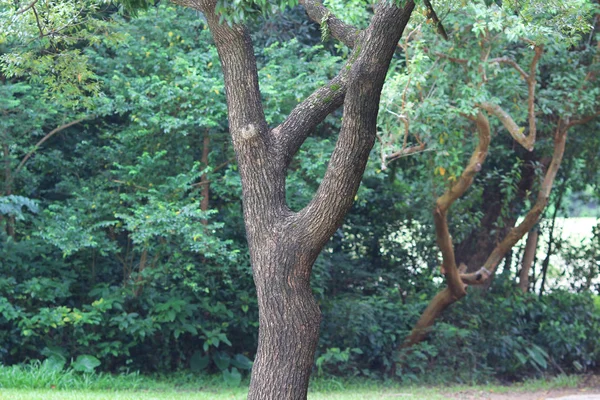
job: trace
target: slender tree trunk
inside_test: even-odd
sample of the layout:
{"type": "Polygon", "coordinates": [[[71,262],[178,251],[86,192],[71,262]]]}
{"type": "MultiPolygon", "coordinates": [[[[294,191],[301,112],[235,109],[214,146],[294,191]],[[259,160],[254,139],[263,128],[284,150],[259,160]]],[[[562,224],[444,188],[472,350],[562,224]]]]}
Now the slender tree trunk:
{"type": "MultiPolygon", "coordinates": [[[[539,297],[542,297],[544,292],[546,283],[547,273],[549,266],[550,259],[553,251],[554,237],[556,219],[561,206],[564,194],[566,191],[567,180],[567,176],[565,176],[559,189],[555,204],[555,208],[552,217],[551,227],[549,232],[548,247],[547,251],[546,256],[542,264],[541,270],[542,278],[539,291],[539,297]]],[[[570,163],[567,166],[566,170],[569,171],[570,163]]]]}
{"type": "MultiPolygon", "coordinates": [[[[4,168],[4,179],[5,177],[4,192],[5,196],[9,196],[12,195],[12,178],[10,158],[10,152],[8,144],[5,143],[3,146],[4,168]]],[[[14,218],[9,215],[6,218],[6,231],[9,236],[13,238],[15,237],[14,224],[14,218]]]]}
{"type": "MultiPolygon", "coordinates": [[[[200,184],[202,185],[201,194],[202,196],[201,207],[200,207],[202,211],[208,211],[210,203],[210,184],[208,180],[208,176],[205,172],[203,175],[202,173],[200,184]]],[[[203,147],[201,161],[204,167],[208,167],[208,158],[210,150],[210,140],[209,131],[208,128],[205,132],[203,142],[203,147]]],[[[201,221],[203,225],[207,225],[209,220],[205,219],[201,221]]]]}
{"type": "Polygon", "coordinates": [[[520,290],[524,293],[528,293],[529,283],[529,275],[536,253],[539,233],[538,229],[533,229],[535,230],[530,231],[527,238],[521,269],[519,275],[519,285],[520,290]]]}

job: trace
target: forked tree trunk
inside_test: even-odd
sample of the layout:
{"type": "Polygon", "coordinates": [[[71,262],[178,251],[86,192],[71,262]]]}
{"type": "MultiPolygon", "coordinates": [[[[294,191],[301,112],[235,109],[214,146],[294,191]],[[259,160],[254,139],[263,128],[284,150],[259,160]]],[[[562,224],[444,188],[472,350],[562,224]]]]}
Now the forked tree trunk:
{"type": "Polygon", "coordinates": [[[215,11],[217,0],[176,0],[180,4],[196,8],[204,13],[215,42],[223,70],[228,109],[229,127],[242,181],[244,218],[259,309],[259,345],[253,368],[248,398],[252,400],[306,400],[309,376],[313,365],[320,323],[320,312],[310,287],[310,277],[313,264],[321,250],[339,226],[352,204],[376,136],[376,124],[380,94],[391,59],[414,7],[414,1],[406,1],[403,9],[385,1],[379,2],[369,27],[361,32],[337,19],[317,0],[300,0],[311,18],[329,27],[332,35],[351,47],[360,41],[337,76],[298,105],[280,126],[268,129],[262,106],[253,47],[248,31],[243,25],[222,23],[215,11]],[[311,202],[299,212],[292,212],[286,205],[285,186],[286,172],[290,162],[308,136],[325,117],[343,104],[343,118],[338,139],[321,184],[311,202]]]}

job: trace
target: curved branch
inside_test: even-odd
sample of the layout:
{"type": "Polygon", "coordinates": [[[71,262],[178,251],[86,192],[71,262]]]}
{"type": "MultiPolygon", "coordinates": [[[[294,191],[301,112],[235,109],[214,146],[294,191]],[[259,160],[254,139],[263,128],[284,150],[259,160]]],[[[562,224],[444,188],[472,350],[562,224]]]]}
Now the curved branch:
{"type": "Polygon", "coordinates": [[[456,183],[451,186],[444,194],[437,199],[434,214],[434,219],[438,246],[442,254],[442,268],[446,275],[446,279],[450,290],[457,299],[462,297],[466,294],[464,285],[460,278],[454,255],[454,249],[447,222],[447,212],[450,207],[457,199],[463,195],[472,184],[474,177],[481,169],[483,163],[487,156],[491,137],[489,122],[483,113],[479,112],[476,117],[476,123],[479,141],[477,146],[474,150],[467,166],[456,183]]]}
{"type": "MultiPolygon", "coordinates": [[[[559,120],[559,122],[554,139],[554,150],[552,160],[548,168],[538,194],[536,202],[526,215],[523,221],[509,232],[507,236],[497,245],[479,271],[486,274],[491,276],[504,256],[527,232],[529,232],[538,221],[548,202],[549,195],[551,190],[564,153],[567,135],[568,125],[559,120]]],[[[485,283],[485,278],[484,280],[477,283],[485,283]]]]}
{"type": "Polygon", "coordinates": [[[499,105],[488,102],[484,102],[478,105],[480,108],[485,110],[491,114],[497,117],[513,138],[516,141],[522,146],[529,151],[533,151],[533,144],[532,139],[535,140],[535,136],[527,136],[523,133],[525,129],[519,127],[508,113],[501,107],[499,105]]]}
{"type": "Polygon", "coordinates": [[[53,136],[61,131],[79,123],[89,118],[90,117],[85,117],[78,119],[62,125],[54,129],[44,136],[41,140],[37,142],[34,146],[23,158],[15,170],[15,174],[19,172],[23,167],[28,160],[39,147],[53,136]]]}

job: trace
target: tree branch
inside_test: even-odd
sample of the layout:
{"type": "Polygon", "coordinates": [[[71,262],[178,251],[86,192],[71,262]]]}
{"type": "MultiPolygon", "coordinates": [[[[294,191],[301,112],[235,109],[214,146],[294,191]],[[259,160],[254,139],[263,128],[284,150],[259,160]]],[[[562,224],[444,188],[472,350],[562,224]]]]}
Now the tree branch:
{"type": "Polygon", "coordinates": [[[361,51],[355,51],[356,60],[351,60],[342,124],[339,136],[324,177],[312,201],[296,215],[296,219],[301,229],[302,239],[319,247],[324,244],[340,225],[344,216],[351,206],[360,182],[368,157],[376,136],[376,126],[380,95],[390,62],[400,38],[414,8],[414,1],[407,1],[403,9],[384,1],[378,4],[375,14],[360,43],[361,51]]]}
{"type": "Polygon", "coordinates": [[[356,40],[360,34],[360,30],[351,25],[347,24],[339,19],[334,15],[319,1],[315,0],[300,0],[299,2],[305,9],[309,17],[315,22],[319,24],[326,23],[330,32],[333,37],[353,49],[356,40]]]}
{"type": "Polygon", "coordinates": [[[429,0],[424,0],[424,3],[427,9],[427,18],[432,20],[436,27],[437,33],[441,36],[447,41],[449,40],[449,39],[446,32],[431,3],[429,0]]]}
{"type": "Polygon", "coordinates": [[[302,102],[295,107],[285,121],[271,131],[272,136],[280,154],[282,155],[285,166],[287,167],[292,159],[306,139],[321,122],[330,114],[337,109],[343,104],[347,88],[347,80],[348,70],[342,66],[342,71],[333,79],[327,84],[318,89],[302,102]]]}
{"type": "MultiPolygon", "coordinates": [[[[516,141],[522,146],[529,151],[533,151],[532,137],[524,135],[524,128],[520,128],[514,121],[510,115],[500,106],[489,102],[484,102],[478,105],[480,108],[485,110],[491,114],[497,117],[513,138],[516,141]]],[[[535,136],[533,136],[533,140],[535,140],[535,136]]]]}
{"type": "Polygon", "coordinates": [[[500,58],[496,58],[489,60],[489,63],[497,63],[501,64],[501,63],[510,65],[511,66],[516,70],[517,70],[524,80],[526,81],[529,79],[529,75],[512,59],[508,57],[498,57],[500,58]]]}
{"type": "Polygon", "coordinates": [[[35,145],[23,158],[15,170],[15,174],[19,172],[28,160],[39,147],[53,136],[61,131],[79,123],[85,120],[90,117],[85,117],[78,119],[62,125],[54,129],[47,134],[39,141],[35,145]]]}
{"type": "Polygon", "coordinates": [[[462,196],[471,185],[475,176],[481,169],[483,163],[486,159],[491,138],[489,122],[483,113],[479,112],[476,117],[476,123],[479,141],[473,152],[468,164],[461,175],[457,182],[450,187],[444,194],[437,199],[434,214],[434,219],[438,246],[442,254],[442,269],[445,274],[451,292],[457,298],[463,297],[466,293],[457,268],[454,253],[454,249],[447,223],[447,212],[450,207],[458,198],[462,196]]]}
{"type": "Polygon", "coordinates": [[[28,5],[24,7],[17,11],[16,15],[19,15],[24,13],[30,9],[35,6],[38,1],[39,0],[34,0],[28,5]]]}
{"type": "Polygon", "coordinates": [[[484,283],[488,276],[492,276],[498,265],[508,251],[528,232],[529,232],[538,221],[548,202],[549,195],[551,190],[564,153],[568,127],[569,125],[559,121],[554,138],[554,149],[553,156],[542,183],[537,197],[536,202],[526,215],[523,221],[509,232],[507,236],[500,242],[492,252],[480,270],[475,273],[485,274],[486,278],[476,283],[484,283]]]}
{"type": "MultiPolygon", "coordinates": [[[[302,102],[295,107],[285,121],[270,132],[277,144],[278,150],[282,155],[286,168],[302,144],[314,129],[330,114],[343,104],[347,88],[347,79],[349,72],[349,66],[356,56],[353,51],[350,56],[350,61],[343,67],[339,74],[325,85],[318,89],[302,102]]],[[[329,10],[318,1],[310,0],[301,0],[299,4],[303,5],[308,15],[313,21],[320,23],[325,18],[332,35],[352,49],[356,41],[361,35],[361,31],[350,25],[346,24],[331,14],[329,10]]]]}

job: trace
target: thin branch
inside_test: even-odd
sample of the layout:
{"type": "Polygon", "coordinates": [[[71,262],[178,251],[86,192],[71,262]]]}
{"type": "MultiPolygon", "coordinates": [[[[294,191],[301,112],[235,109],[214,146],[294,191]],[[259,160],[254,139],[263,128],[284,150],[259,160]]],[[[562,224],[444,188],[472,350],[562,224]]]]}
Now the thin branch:
{"type": "Polygon", "coordinates": [[[529,131],[528,135],[530,144],[532,148],[536,140],[536,130],[535,107],[535,91],[537,82],[536,79],[536,71],[537,65],[543,53],[543,46],[537,46],[537,44],[534,48],[535,53],[530,66],[530,70],[529,75],[527,80],[528,88],[528,111],[529,127],[529,131]]]}
{"type": "Polygon", "coordinates": [[[600,111],[597,112],[591,115],[576,120],[572,120],[567,124],[567,128],[577,125],[585,124],[592,121],[593,120],[598,116],[600,115],[600,111]]]}
{"type": "Polygon", "coordinates": [[[488,61],[490,63],[507,64],[511,66],[516,70],[517,70],[524,80],[526,81],[529,79],[529,75],[520,66],[512,59],[508,57],[501,57],[497,58],[494,58],[488,61]]]}
{"type": "Polygon", "coordinates": [[[78,119],[62,125],[54,129],[42,138],[39,142],[35,144],[34,148],[27,153],[16,168],[15,173],[17,173],[21,170],[24,165],[33,154],[39,147],[53,136],[61,131],[79,123],[89,118],[90,117],[84,117],[79,119],[78,119]]]}
{"type": "Polygon", "coordinates": [[[427,18],[432,20],[436,27],[436,29],[437,33],[441,36],[447,41],[449,40],[448,36],[446,32],[431,3],[429,0],[424,0],[424,3],[427,9],[427,18]]]}
{"type": "Polygon", "coordinates": [[[18,11],[17,11],[16,15],[19,15],[24,13],[35,6],[38,1],[39,0],[35,0],[30,3],[30,4],[23,8],[18,11]]]}
{"type": "Polygon", "coordinates": [[[44,37],[45,35],[41,26],[38,14],[35,8],[35,6],[32,6],[32,10],[35,16],[36,22],[38,28],[40,33],[40,37],[44,37]]]}

